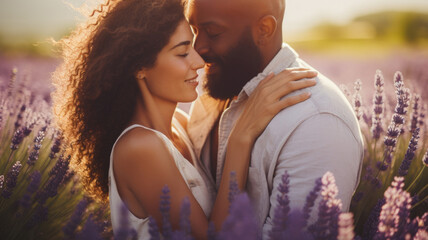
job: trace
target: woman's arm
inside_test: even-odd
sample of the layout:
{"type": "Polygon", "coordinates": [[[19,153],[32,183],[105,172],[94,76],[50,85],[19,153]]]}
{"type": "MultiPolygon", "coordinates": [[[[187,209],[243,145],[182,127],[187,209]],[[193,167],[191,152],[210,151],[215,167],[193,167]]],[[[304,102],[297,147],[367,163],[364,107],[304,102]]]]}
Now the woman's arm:
{"type": "Polygon", "coordinates": [[[225,165],[219,191],[210,218],[207,219],[202,209],[194,197],[176,166],[175,161],[166,145],[154,132],[140,128],[133,129],[122,137],[116,145],[113,158],[114,162],[114,173],[119,192],[122,199],[126,199],[129,210],[139,218],[153,216],[158,224],[162,227],[162,217],[159,206],[162,189],[166,184],[170,190],[170,220],[174,230],[179,228],[180,209],[183,199],[187,197],[190,202],[190,219],[192,234],[196,239],[206,239],[208,221],[213,221],[218,230],[227,216],[229,207],[228,196],[230,177],[230,172],[235,170],[239,188],[243,190],[246,180],[251,149],[256,139],[276,113],[286,107],[307,99],[308,96],[302,95],[279,101],[281,97],[294,90],[310,86],[315,83],[304,80],[299,84],[293,80],[314,76],[314,73],[305,73],[295,70],[299,73],[271,75],[264,80],[250,98],[229,139],[225,165]]]}

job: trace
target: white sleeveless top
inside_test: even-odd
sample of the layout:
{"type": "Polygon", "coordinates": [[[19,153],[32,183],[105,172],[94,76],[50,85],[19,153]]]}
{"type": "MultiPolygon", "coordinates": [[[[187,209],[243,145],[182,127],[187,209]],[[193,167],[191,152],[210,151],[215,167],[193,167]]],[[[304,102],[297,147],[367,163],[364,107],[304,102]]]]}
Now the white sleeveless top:
{"type": "Polygon", "coordinates": [[[120,138],[129,131],[137,127],[140,127],[154,132],[159,138],[163,140],[167,148],[175,161],[177,167],[190,190],[207,217],[210,215],[213,206],[215,194],[214,189],[214,184],[202,167],[200,165],[193,150],[191,142],[186,132],[177,120],[174,117],[173,122],[173,126],[178,132],[184,141],[190,152],[192,157],[192,162],[196,165],[193,165],[186,159],[183,156],[170,140],[163,133],[141,125],[135,124],[125,129],[117,139],[112,148],[110,157],[109,178],[109,198],[113,231],[117,233],[120,229],[122,216],[126,216],[129,227],[135,230],[138,235],[138,239],[150,239],[148,222],[148,218],[141,219],[132,214],[128,209],[123,208],[124,203],[119,195],[113,172],[113,153],[115,145],[120,138]]]}

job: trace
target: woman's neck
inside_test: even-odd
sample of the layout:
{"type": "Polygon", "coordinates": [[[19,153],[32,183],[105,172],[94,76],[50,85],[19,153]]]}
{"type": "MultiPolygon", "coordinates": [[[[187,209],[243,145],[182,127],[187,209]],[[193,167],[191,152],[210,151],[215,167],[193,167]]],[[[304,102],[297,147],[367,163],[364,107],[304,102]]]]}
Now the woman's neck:
{"type": "Polygon", "coordinates": [[[172,120],[177,104],[173,102],[167,101],[163,99],[157,98],[151,98],[150,100],[142,99],[137,100],[136,108],[131,123],[134,124],[139,124],[153,129],[161,132],[169,138],[172,139],[172,120]]]}

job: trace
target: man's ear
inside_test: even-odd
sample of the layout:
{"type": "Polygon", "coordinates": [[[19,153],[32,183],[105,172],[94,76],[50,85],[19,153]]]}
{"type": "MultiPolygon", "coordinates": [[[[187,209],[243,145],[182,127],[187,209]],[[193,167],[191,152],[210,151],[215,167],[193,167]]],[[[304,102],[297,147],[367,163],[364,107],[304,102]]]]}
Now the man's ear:
{"type": "Polygon", "coordinates": [[[277,19],[272,15],[267,15],[258,20],[255,30],[255,34],[254,38],[257,45],[261,46],[265,45],[270,42],[270,41],[274,36],[277,29],[278,24],[277,23],[277,19]]]}

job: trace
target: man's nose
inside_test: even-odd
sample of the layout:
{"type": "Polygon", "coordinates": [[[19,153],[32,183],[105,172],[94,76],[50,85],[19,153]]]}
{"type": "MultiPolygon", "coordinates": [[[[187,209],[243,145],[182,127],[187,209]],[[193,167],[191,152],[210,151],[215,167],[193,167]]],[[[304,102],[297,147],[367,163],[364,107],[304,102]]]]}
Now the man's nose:
{"type": "Polygon", "coordinates": [[[210,51],[210,48],[209,43],[207,37],[202,34],[199,34],[195,36],[194,43],[194,47],[198,54],[202,56],[206,54],[210,51]]]}

